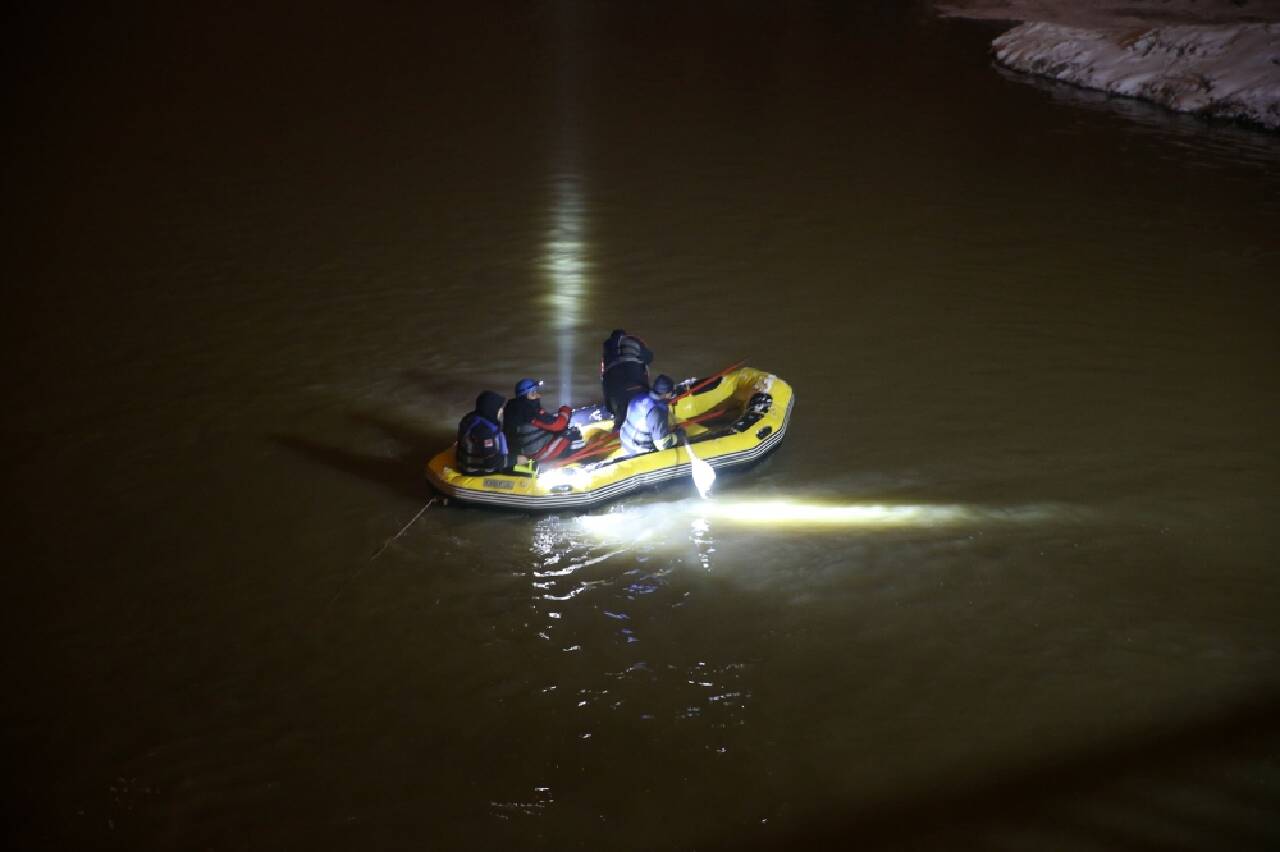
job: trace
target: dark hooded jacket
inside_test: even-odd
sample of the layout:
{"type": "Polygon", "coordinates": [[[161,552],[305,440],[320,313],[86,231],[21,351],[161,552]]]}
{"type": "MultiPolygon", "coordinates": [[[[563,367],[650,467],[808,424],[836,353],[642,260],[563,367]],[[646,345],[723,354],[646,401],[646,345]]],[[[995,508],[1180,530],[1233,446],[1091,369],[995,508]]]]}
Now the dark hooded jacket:
{"type": "Polygon", "coordinates": [[[635,396],[648,390],[648,365],[652,363],[654,354],[639,336],[628,334],[624,329],[615,329],[602,345],[601,375],[606,407],[620,419],[625,416],[629,401],[635,396]]]}
{"type": "Polygon", "coordinates": [[[486,390],[477,395],[475,409],[463,417],[459,424],[457,443],[457,459],[460,472],[470,475],[477,475],[497,472],[509,467],[514,463],[514,455],[508,451],[508,443],[502,429],[500,412],[504,402],[503,397],[495,392],[486,390]]]}

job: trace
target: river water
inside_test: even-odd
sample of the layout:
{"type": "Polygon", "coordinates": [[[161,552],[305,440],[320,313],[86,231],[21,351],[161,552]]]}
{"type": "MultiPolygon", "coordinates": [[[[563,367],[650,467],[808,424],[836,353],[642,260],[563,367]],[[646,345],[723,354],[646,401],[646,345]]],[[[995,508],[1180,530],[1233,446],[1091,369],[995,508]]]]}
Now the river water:
{"type": "Polygon", "coordinates": [[[990,66],[991,24],[936,20],[922,3],[556,3],[488,10],[298,5],[271,11],[29,12],[7,63],[17,86],[7,158],[5,485],[9,497],[3,717],[13,848],[593,849],[864,848],[1264,848],[1280,842],[1280,573],[1274,513],[1280,499],[1280,138],[1026,80],[990,66]],[[479,390],[544,376],[551,400],[591,398],[600,340],[619,325],[642,334],[677,379],[745,359],[792,382],[798,402],[782,449],[701,501],[687,484],[635,497],[584,518],[491,513],[433,503],[422,472],[479,390]]]}

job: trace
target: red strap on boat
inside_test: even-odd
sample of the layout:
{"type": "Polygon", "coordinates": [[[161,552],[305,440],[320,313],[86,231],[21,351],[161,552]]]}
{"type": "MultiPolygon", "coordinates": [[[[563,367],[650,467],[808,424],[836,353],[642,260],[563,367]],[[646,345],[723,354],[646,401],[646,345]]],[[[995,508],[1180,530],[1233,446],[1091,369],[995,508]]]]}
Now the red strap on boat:
{"type": "MultiPolygon", "coordinates": [[[[589,443],[578,451],[566,457],[545,466],[552,467],[557,467],[575,463],[591,456],[611,452],[620,444],[620,439],[616,434],[608,433],[589,443]]],[[[680,421],[677,425],[690,424],[698,424],[711,419],[722,416],[726,413],[723,409],[715,409],[680,421]]]]}
{"type": "MultiPolygon", "coordinates": [[[[578,451],[556,462],[553,466],[559,467],[575,463],[585,458],[605,452],[610,452],[620,444],[620,437],[615,433],[610,432],[589,443],[578,451]]],[[[671,405],[707,386],[719,378],[745,365],[745,360],[735,363],[701,380],[687,390],[671,400],[671,405]]],[[[681,421],[679,423],[698,423],[723,413],[718,411],[709,411],[681,421]]]]}
{"type": "Polygon", "coordinates": [[[610,433],[597,440],[592,441],[576,452],[560,460],[555,466],[562,466],[574,463],[584,458],[607,450],[611,451],[620,441],[619,437],[610,433]]]}
{"type": "Polygon", "coordinates": [[[672,399],[671,405],[709,385],[717,379],[745,365],[745,360],[741,360],[701,380],[696,384],[672,399]]]}

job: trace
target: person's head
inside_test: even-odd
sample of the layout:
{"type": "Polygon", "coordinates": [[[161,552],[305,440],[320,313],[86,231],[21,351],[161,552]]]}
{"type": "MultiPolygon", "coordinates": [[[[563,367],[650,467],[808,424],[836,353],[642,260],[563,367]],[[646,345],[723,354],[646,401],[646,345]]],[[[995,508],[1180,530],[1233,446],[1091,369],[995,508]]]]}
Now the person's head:
{"type": "Polygon", "coordinates": [[[656,398],[669,399],[674,395],[674,383],[672,379],[665,374],[659,374],[653,381],[651,388],[651,392],[656,398]]]}
{"type": "Polygon", "coordinates": [[[540,396],[540,389],[543,384],[543,380],[536,380],[529,378],[523,378],[515,385],[515,396],[531,399],[538,399],[540,396]]]}
{"type": "Polygon", "coordinates": [[[475,410],[477,414],[493,422],[497,422],[501,415],[505,403],[505,399],[499,394],[490,390],[484,390],[477,396],[475,410]]]}

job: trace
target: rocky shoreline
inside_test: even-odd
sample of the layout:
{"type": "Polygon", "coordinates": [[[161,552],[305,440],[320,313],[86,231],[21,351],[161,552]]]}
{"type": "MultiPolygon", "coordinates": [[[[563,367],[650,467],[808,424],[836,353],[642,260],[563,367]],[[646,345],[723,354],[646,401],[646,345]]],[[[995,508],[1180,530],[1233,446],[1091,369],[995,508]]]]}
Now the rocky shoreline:
{"type": "Polygon", "coordinates": [[[974,0],[939,4],[938,11],[945,16],[1020,21],[992,42],[994,57],[1004,67],[1114,94],[1148,100],[1180,112],[1239,121],[1272,130],[1280,129],[1280,3],[1197,3],[1192,0],[1160,3],[1056,2],[1049,0],[974,0]]]}

